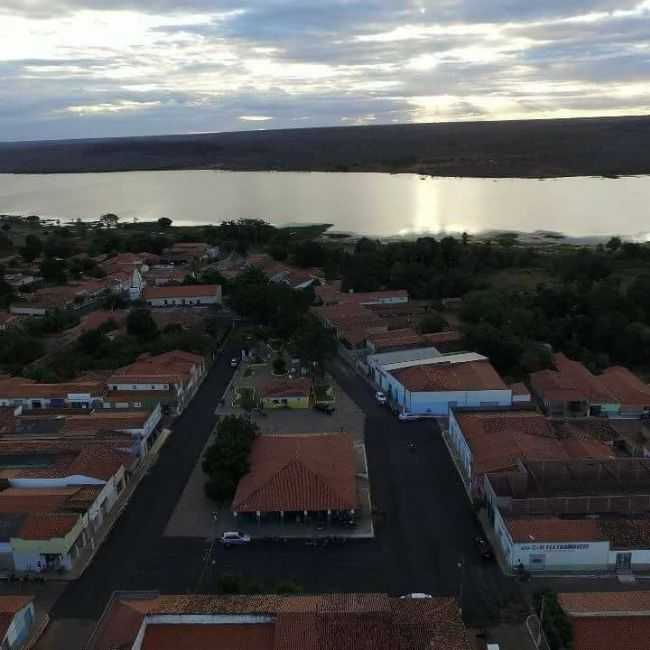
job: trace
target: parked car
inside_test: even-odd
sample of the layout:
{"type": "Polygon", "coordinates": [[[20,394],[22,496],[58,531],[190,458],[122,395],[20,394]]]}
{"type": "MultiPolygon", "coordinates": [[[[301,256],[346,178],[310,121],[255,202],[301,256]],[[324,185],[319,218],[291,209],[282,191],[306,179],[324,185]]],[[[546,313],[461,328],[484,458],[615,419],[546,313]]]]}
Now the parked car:
{"type": "Polygon", "coordinates": [[[481,558],[485,560],[493,560],[494,556],[493,552],[489,544],[483,537],[478,536],[474,538],[474,542],[476,547],[479,552],[481,558]]]}
{"type": "Polygon", "coordinates": [[[402,599],[432,599],[432,595],[425,593],[418,592],[414,592],[414,593],[407,594],[400,597],[402,599]]]}
{"type": "Polygon", "coordinates": [[[331,415],[335,412],[335,408],[333,405],[329,404],[315,404],[314,407],[315,410],[322,412],[326,414],[331,415]]]}
{"type": "Polygon", "coordinates": [[[238,367],[240,362],[239,358],[235,357],[231,359],[230,364],[231,367],[234,368],[238,367]]]}
{"type": "Polygon", "coordinates": [[[384,405],[382,404],[386,404],[387,400],[386,394],[381,391],[377,391],[375,394],[375,398],[378,403],[384,405]]]}
{"type": "Polygon", "coordinates": [[[250,535],[245,534],[238,531],[228,531],[223,533],[221,541],[224,546],[239,545],[246,544],[250,543],[251,539],[250,535]]]}

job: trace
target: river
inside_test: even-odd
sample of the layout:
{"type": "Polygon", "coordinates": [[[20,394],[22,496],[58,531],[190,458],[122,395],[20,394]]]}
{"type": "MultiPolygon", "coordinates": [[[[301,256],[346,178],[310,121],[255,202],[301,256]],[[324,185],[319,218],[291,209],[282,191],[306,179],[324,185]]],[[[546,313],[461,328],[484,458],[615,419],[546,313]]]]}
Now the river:
{"type": "Polygon", "coordinates": [[[176,225],[217,223],[224,219],[250,217],[266,219],[277,225],[301,223],[332,223],[333,230],[380,236],[466,231],[474,234],[490,230],[555,231],[571,236],[603,236],[618,234],[644,240],[650,240],[650,177],[626,177],[615,179],[584,177],[540,180],[528,179],[433,178],[409,174],[301,172],[235,172],[206,170],[34,175],[0,174],[0,214],[32,214],[61,219],[94,219],[105,212],[115,212],[123,220],[171,217],[176,225]]]}

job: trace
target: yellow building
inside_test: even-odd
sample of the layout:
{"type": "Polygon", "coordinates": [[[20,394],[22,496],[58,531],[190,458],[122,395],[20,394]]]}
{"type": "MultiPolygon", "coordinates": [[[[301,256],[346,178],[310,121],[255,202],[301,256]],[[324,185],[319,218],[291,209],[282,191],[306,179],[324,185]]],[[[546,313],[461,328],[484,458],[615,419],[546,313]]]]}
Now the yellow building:
{"type": "Polygon", "coordinates": [[[263,408],[279,408],[302,409],[310,408],[311,402],[312,383],[310,379],[302,378],[291,379],[287,378],[274,378],[274,380],[260,389],[260,403],[263,408]]]}

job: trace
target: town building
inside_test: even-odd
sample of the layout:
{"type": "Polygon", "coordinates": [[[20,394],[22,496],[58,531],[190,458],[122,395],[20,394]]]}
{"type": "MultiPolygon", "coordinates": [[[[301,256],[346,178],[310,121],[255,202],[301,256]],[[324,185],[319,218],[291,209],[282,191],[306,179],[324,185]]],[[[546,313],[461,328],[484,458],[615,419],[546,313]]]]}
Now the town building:
{"type": "Polygon", "coordinates": [[[0,444],[0,478],[4,487],[0,492],[0,567],[21,572],[70,571],[84,549],[92,541],[94,532],[100,527],[123,490],[136,462],[134,455],[107,443],[91,443],[87,441],[52,440],[20,441],[1,439],[0,444]]]}
{"type": "Polygon", "coordinates": [[[458,469],[467,490],[478,497],[482,491],[484,474],[512,470],[523,460],[542,460],[599,459],[613,458],[613,452],[607,444],[579,431],[567,431],[565,427],[554,423],[535,411],[494,409],[480,410],[464,410],[460,408],[450,408],[447,438],[458,469]]]}
{"type": "Polygon", "coordinates": [[[512,406],[512,392],[492,366],[487,358],[475,353],[453,353],[374,365],[373,370],[378,387],[386,393],[391,404],[403,415],[426,416],[447,416],[451,407],[479,407],[512,406]]]}
{"type": "Polygon", "coordinates": [[[381,594],[338,594],[299,596],[205,596],[201,595],[163,596],[155,592],[115,592],[107,606],[87,646],[88,650],[176,650],[184,646],[196,650],[213,650],[217,648],[249,648],[257,650],[417,650],[471,650],[457,602],[453,598],[441,597],[414,599],[402,599],[381,594]]]}
{"type": "Polygon", "coordinates": [[[369,334],[366,338],[366,346],[372,354],[394,351],[416,348],[421,348],[426,346],[426,339],[411,328],[403,328],[369,334]]]}
{"type": "Polygon", "coordinates": [[[634,591],[560,593],[557,597],[558,603],[571,624],[573,650],[639,650],[648,646],[650,635],[650,591],[634,591]]]}
{"type": "Polygon", "coordinates": [[[504,565],[511,570],[525,569],[529,571],[554,573],[608,571],[623,573],[650,568],[650,479],[646,461],[642,459],[617,458],[608,460],[521,461],[513,471],[484,475],[484,489],[489,519],[504,565]]]}
{"type": "Polygon", "coordinates": [[[82,377],[73,382],[54,384],[41,383],[22,377],[13,377],[0,375],[0,406],[24,406],[29,409],[44,408],[60,408],[64,407],[79,408],[90,408],[101,406],[106,392],[105,382],[92,377],[86,378],[82,377]]]}
{"type": "Polygon", "coordinates": [[[270,256],[265,254],[249,255],[245,262],[245,268],[256,268],[262,271],[268,278],[272,282],[290,287],[295,290],[304,289],[320,282],[322,278],[322,272],[318,268],[304,269],[295,267],[280,261],[275,260],[270,256]]]}
{"type": "Polygon", "coordinates": [[[36,616],[34,606],[34,597],[29,595],[1,595],[0,600],[0,649],[5,650],[21,650],[32,634],[36,616]]]}
{"type": "Polygon", "coordinates": [[[353,349],[365,346],[366,339],[370,335],[389,331],[389,324],[382,317],[373,311],[372,307],[384,305],[396,305],[409,302],[408,293],[404,290],[352,293],[344,293],[330,285],[321,285],[314,288],[316,299],[320,302],[320,306],[312,307],[312,313],[322,322],[324,326],[334,330],[337,337],[346,346],[353,349]]]}
{"type": "Polygon", "coordinates": [[[21,406],[0,408],[0,435],[2,439],[28,440],[67,439],[97,441],[111,441],[139,456],[143,456],[147,454],[157,437],[162,416],[161,407],[159,403],[153,410],[129,410],[123,409],[111,411],[99,409],[84,410],[74,409],[25,409],[21,406]]]}
{"type": "Polygon", "coordinates": [[[262,435],[254,441],[249,460],[250,471],[240,480],[232,504],[232,511],[237,516],[251,516],[259,520],[280,521],[287,515],[298,515],[306,517],[330,517],[333,513],[354,515],[360,502],[357,490],[354,448],[352,438],[348,433],[322,434],[262,435]]]}
{"type": "Polygon", "coordinates": [[[142,293],[142,297],[149,306],[154,307],[189,306],[211,305],[220,304],[222,300],[222,289],[220,285],[189,285],[173,286],[166,286],[146,287],[142,293]]]}
{"type": "Polygon", "coordinates": [[[260,405],[264,408],[271,409],[278,408],[305,409],[311,407],[312,383],[311,379],[301,377],[292,379],[286,378],[276,378],[261,386],[259,392],[260,405]]]}
{"type": "Polygon", "coordinates": [[[154,356],[147,354],[141,355],[133,364],[116,370],[106,381],[109,391],[104,400],[104,408],[139,408],[152,409],[160,402],[164,411],[179,415],[196,392],[206,373],[205,360],[202,356],[180,351],[173,351],[154,356]]]}
{"type": "Polygon", "coordinates": [[[531,374],[530,383],[534,393],[549,415],[563,417],[584,417],[588,415],[612,417],[633,417],[638,418],[650,412],[650,387],[624,367],[613,367],[606,369],[601,375],[594,375],[582,364],[567,357],[562,353],[553,354],[554,369],[543,370],[531,374]]]}

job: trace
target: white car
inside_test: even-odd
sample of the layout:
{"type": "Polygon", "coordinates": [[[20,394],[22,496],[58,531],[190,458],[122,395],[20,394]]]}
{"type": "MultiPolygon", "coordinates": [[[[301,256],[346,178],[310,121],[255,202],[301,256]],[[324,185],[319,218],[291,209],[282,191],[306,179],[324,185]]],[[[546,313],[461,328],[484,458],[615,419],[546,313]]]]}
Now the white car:
{"type": "Polygon", "coordinates": [[[239,545],[246,544],[250,543],[251,539],[250,535],[245,534],[238,531],[229,531],[223,533],[221,541],[224,546],[239,545]]]}
{"type": "Polygon", "coordinates": [[[375,394],[375,398],[378,403],[381,404],[386,404],[387,400],[386,394],[381,391],[377,391],[375,394]]]}
{"type": "Polygon", "coordinates": [[[235,357],[231,359],[230,366],[233,368],[235,368],[239,366],[240,360],[237,358],[235,357]]]}
{"type": "Polygon", "coordinates": [[[416,592],[404,595],[399,598],[403,599],[432,599],[432,595],[424,593],[416,592]]]}

